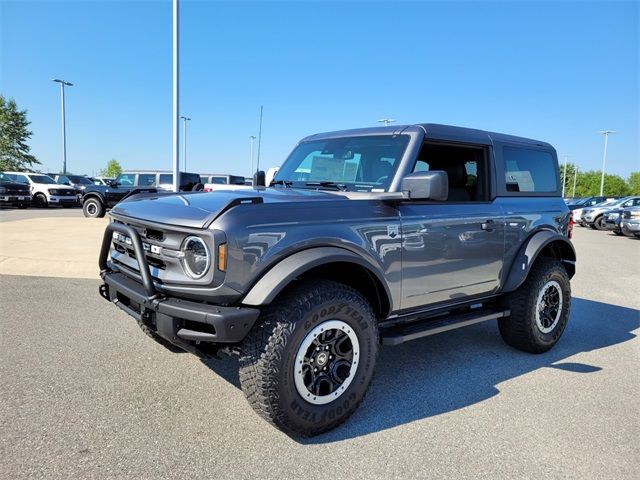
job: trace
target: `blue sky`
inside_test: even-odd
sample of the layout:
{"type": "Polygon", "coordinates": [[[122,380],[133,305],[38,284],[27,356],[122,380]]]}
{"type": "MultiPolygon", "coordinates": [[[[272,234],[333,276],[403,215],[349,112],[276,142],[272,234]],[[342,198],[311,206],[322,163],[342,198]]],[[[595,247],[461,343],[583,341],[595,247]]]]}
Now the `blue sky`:
{"type": "MultiPolygon", "coordinates": [[[[279,165],[300,138],[315,132],[375,125],[378,118],[391,117],[404,124],[422,122],[447,123],[515,134],[548,141],[583,169],[600,169],[604,141],[597,131],[610,128],[619,132],[609,140],[608,171],[624,175],[639,168],[639,15],[638,2],[242,2],[213,2],[181,0],[181,111],[192,118],[188,128],[188,171],[249,174],[249,135],[257,135],[260,104],[265,105],[261,167],[279,165]]],[[[59,76],[76,84],[67,91],[68,170],[78,173],[93,173],[114,156],[127,168],[171,169],[171,1],[0,1],[1,92],[28,110],[33,136],[29,145],[48,171],[62,169],[59,87],[50,80],[59,76]]]]}

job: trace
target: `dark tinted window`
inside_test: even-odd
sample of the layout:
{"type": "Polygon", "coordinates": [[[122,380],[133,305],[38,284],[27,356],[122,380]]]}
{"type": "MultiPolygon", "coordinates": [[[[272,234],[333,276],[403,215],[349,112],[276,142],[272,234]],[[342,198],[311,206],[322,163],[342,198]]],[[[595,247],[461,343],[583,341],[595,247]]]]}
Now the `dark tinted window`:
{"type": "Polygon", "coordinates": [[[557,169],[553,158],[551,154],[547,152],[522,148],[512,147],[504,147],[503,151],[506,187],[507,192],[555,192],[557,189],[557,169]]]}
{"type": "Polygon", "coordinates": [[[142,187],[155,186],[156,175],[154,174],[139,174],[138,179],[138,186],[142,187]]]}
{"type": "Polygon", "coordinates": [[[222,177],[212,177],[214,176],[210,177],[210,183],[217,184],[227,184],[227,182],[226,178],[222,177]]]}

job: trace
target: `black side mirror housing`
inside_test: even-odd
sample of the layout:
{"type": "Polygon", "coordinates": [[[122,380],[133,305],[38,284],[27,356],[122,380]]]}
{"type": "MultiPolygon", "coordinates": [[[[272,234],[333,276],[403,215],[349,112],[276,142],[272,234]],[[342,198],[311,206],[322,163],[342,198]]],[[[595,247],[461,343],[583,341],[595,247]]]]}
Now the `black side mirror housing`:
{"type": "Polygon", "coordinates": [[[414,200],[423,200],[446,201],[448,197],[448,174],[444,171],[433,170],[435,171],[426,171],[410,173],[403,178],[401,184],[401,191],[405,194],[407,199],[414,200]]]}
{"type": "Polygon", "coordinates": [[[253,183],[254,187],[265,187],[266,185],[266,175],[264,171],[256,171],[253,178],[253,183]]]}

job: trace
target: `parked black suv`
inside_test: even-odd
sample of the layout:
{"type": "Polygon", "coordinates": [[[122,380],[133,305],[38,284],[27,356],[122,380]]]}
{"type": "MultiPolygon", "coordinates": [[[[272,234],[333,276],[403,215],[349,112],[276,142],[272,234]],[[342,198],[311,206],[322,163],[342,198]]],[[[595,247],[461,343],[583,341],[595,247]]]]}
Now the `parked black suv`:
{"type": "MultiPolygon", "coordinates": [[[[134,194],[155,192],[159,190],[168,191],[172,189],[173,176],[172,172],[156,171],[127,171],[120,174],[116,179],[106,186],[98,185],[87,186],[84,191],[81,200],[85,217],[103,217],[107,209],[111,208],[123,199],[134,194]]],[[[195,173],[180,172],[180,191],[191,191],[201,186],[200,176],[195,173]]]]}
{"type": "Polygon", "coordinates": [[[560,339],[568,320],[571,301],[570,278],[574,275],[576,256],[570,240],[572,223],[561,193],[557,155],[551,144],[519,137],[443,125],[426,124],[349,130],[310,136],[301,141],[286,160],[269,188],[129,198],[116,205],[104,236],[99,261],[102,280],[100,294],[134,318],[146,334],[205,358],[220,352],[239,353],[241,387],[257,413],[286,432],[308,436],[330,430],[346,420],[362,400],[372,377],[380,345],[392,345],[484,321],[496,319],[504,341],[517,349],[534,353],[546,352],[560,339]]]}
{"type": "Polygon", "coordinates": [[[3,173],[0,171],[0,206],[16,206],[20,208],[26,208],[31,204],[32,198],[29,186],[15,182],[3,173]]]}

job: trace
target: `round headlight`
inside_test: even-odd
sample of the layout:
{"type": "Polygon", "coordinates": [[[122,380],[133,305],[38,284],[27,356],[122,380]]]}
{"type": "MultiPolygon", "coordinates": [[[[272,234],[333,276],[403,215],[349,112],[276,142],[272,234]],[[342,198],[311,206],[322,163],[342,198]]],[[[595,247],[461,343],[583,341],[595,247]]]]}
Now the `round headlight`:
{"type": "Polygon", "coordinates": [[[186,238],[183,244],[182,251],[184,253],[183,262],[183,266],[188,275],[195,279],[200,278],[205,275],[209,268],[210,264],[210,258],[209,251],[203,240],[195,236],[191,236],[186,238]]]}

